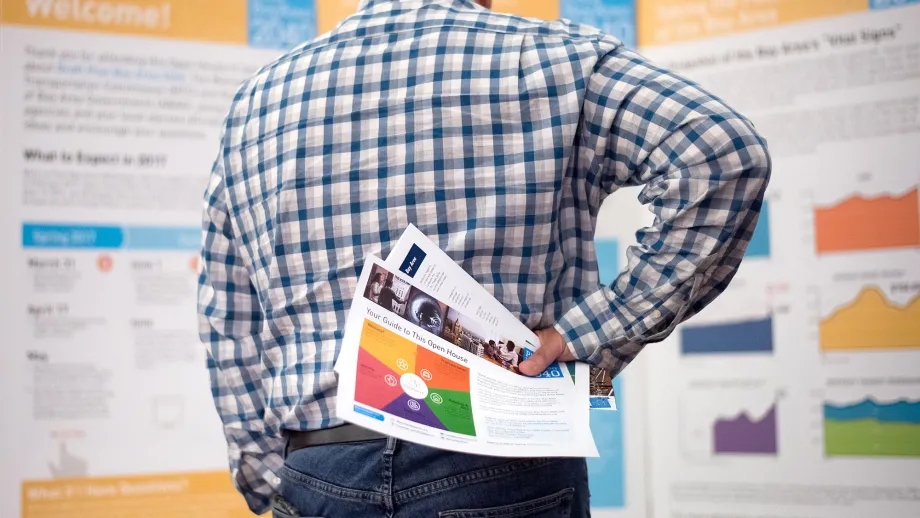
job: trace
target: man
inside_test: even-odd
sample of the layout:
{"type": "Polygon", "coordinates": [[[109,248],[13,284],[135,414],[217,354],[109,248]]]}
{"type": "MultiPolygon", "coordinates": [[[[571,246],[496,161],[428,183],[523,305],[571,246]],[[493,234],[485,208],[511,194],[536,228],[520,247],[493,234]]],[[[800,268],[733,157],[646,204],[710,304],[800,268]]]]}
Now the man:
{"type": "Polygon", "coordinates": [[[771,167],[765,144],[748,121],[700,88],[650,64],[610,36],[562,21],[542,22],[494,13],[470,0],[363,0],[357,13],[331,32],[282,56],[244,83],[232,104],[206,196],[199,311],[215,401],[227,438],[233,480],[255,513],[274,507],[277,516],[453,516],[449,510],[468,510],[464,516],[585,515],[589,506],[584,459],[504,459],[455,454],[379,436],[343,422],[335,416],[336,377],[333,369],[356,280],[369,254],[385,256],[408,223],[416,224],[528,326],[539,331],[541,349],[519,367],[524,375],[538,375],[553,359],[578,359],[619,373],[647,344],[663,340],[680,321],[697,313],[724,289],[735,273],[754,229],[771,167]],[[599,284],[593,238],[598,208],[609,192],[630,185],[644,185],[640,198],[657,217],[653,226],[638,233],[624,272],[609,286],[599,284]]]}
{"type": "Polygon", "coordinates": [[[382,307],[397,314],[401,314],[403,306],[406,304],[406,300],[399,297],[389,284],[382,288],[378,297],[377,303],[382,307]]]}
{"type": "Polygon", "coordinates": [[[505,346],[505,349],[501,351],[502,360],[505,367],[516,372],[519,370],[520,353],[516,349],[516,347],[513,341],[509,341],[505,346]]]}

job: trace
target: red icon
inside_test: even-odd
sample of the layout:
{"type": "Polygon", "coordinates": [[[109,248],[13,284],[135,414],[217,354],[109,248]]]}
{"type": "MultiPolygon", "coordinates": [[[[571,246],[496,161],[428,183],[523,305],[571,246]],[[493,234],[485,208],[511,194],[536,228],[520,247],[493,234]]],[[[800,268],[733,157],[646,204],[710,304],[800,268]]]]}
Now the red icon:
{"type": "Polygon", "coordinates": [[[97,266],[99,270],[104,273],[110,272],[113,267],[113,261],[111,257],[107,255],[100,255],[97,260],[97,266]]]}

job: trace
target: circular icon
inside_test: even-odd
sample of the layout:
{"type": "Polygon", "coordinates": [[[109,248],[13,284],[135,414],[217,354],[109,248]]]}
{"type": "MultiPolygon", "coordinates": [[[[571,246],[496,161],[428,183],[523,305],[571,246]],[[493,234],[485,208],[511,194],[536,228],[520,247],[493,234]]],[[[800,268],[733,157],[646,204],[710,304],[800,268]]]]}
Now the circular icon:
{"type": "Polygon", "coordinates": [[[411,410],[415,411],[419,411],[421,407],[419,403],[415,400],[411,398],[408,402],[408,406],[411,410]]]}
{"type": "Polygon", "coordinates": [[[394,375],[390,374],[386,374],[384,378],[385,383],[391,387],[395,387],[398,383],[398,381],[394,375]]]}
{"type": "Polygon", "coordinates": [[[443,399],[440,395],[436,393],[432,393],[430,396],[431,401],[436,404],[441,404],[443,403],[443,399]]]}
{"type": "Polygon", "coordinates": [[[102,272],[108,272],[112,270],[113,265],[113,261],[111,257],[107,255],[100,255],[97,260],[97,265],[98,269],[102,272]]]}
{"type": "Polygon", "coordinates": [[[423,399],[428,396],[428,388],[424,381],[418,375],[411,373],[406,373],[400,377],[400,384],[404,392],[412,398],[423,399]]]}
{"type": "Polygon", "coordinates": [[[398,358],[396,362],[397,367],[401,370],[406,371],[410,368],[407,361],[401,358],[398,358]]]}
{"type": "Polygon", "coordinates": [[[426,369],[422,369],[420,373],[422,378],[426,381],[430,381],[432,379],[432,375],[430,371],[426,369]]]}

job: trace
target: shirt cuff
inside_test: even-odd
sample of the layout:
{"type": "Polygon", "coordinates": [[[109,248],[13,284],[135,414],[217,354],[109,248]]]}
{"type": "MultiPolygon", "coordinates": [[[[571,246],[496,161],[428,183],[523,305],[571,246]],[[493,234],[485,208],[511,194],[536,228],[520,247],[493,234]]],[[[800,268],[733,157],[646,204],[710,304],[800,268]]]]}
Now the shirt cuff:
{"type": "Polygon", "coordinates": [[[554,327],[564,338],[570,351],[576,359],[595,365],[601,365],[603,358],[603,349],[626,341],[626,334],[618,319],[611,309],[610,304],[602,290],[598,290],[567,311],[556,323],[554,327]]]}

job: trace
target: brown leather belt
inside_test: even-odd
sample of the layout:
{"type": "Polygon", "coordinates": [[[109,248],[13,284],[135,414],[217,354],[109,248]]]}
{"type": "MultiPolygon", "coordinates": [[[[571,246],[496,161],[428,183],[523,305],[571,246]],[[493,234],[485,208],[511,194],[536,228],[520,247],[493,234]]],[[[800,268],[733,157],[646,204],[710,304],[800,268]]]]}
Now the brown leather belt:
{"type": "Polygon", "coordinates": [[[352,424],[345,424],[337,427],[308,431],[296,431],[288,432],[287,452],[289,453],[300,449],[324,445],[354,442],[362,442],[387,438],[387,436],[352,424]]]}

